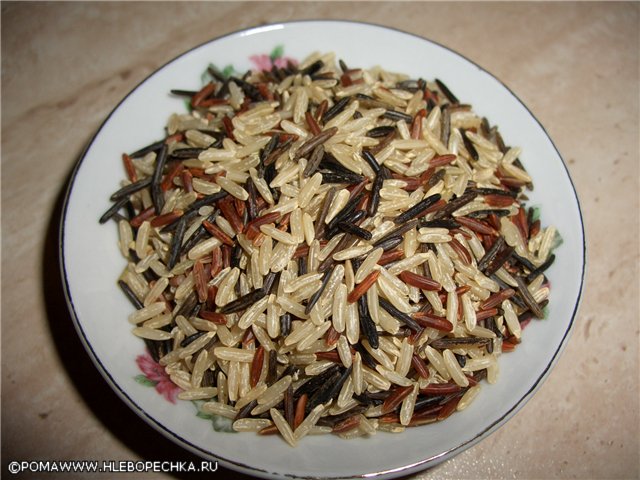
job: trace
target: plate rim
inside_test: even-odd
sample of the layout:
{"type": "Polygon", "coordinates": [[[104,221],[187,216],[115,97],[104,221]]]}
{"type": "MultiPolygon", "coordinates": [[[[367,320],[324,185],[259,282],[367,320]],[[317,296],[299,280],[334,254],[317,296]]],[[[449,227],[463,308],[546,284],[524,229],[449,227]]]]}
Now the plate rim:
{"type": "Polygon", "coordinates": [[[530,400],[535,392],[548,377],[552,369],[558,361],[574,328],[576,317],[583,298],[587,261],[587,252],[584,219],[576,188],[563,157],[546,129],[529,108],[501,79],[461,53],[432,39],[391,26],[366,21],[336,19],[303,19],[257,25],[239,29],[212,38],[181,52],[155,69],[137,84],[113,107],[88,141],[78,158],[68,179],[62,207],[58,240],[59,260],[64,294],[74,325],[84,347],[95,366],[112,389],[142,420],[170,440],[200,457],[213,458],[226,467],[246,473],[263,477],[285,477],[312,480],[326,479],[339,480],[350,478],[393,477],[418,471],[434,466],[458,453],[464,451],[488,436],[504,424],[530,400]],[[517,100],[544,133],[560,160],[571,188],[578,212],[582,242],[580,283],[571,318],[562,338],[553,355],[543,371],[527,392],[509,409],[490,425],[469,439],[445,451],[410,464],[391,469],[346,476],[342,475],[324,476],[307,475],[303,476],[269,471],[256,466],[221,457],[194,444],[168,428],[138,405],[115,380],[96,354],[83,329],[75,309],[66,269],[64,242],[69,203],[77,175],[91,147],[113,115],[128,98],[161,70],[193,51],[222,39],[242,34],[260,34],[265,28],[282,27],[307,23],[329,23],[346,24],[377,28],[400,33],[437,46],[464,60],[495,80],[517,100]]]}

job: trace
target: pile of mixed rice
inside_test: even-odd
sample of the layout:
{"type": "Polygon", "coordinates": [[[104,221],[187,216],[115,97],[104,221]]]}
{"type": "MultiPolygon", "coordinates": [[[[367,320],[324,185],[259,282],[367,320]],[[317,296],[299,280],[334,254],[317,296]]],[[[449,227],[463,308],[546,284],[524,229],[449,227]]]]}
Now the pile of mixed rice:
{"type": "Polygon", "coordinates": [[[467,406],[479,392],[481,380],[497,381],[499,353],[513,350],[521,340],[522,329],[532,317],[542,318],[549,291],[543,271],[553,262],[554,227],[542,228],[534,210],[523,205],[531,180],[518,159],[520,149],[505,147],[497,129],[460,102],[441,81],[415,80],[379,69],[350,68],[330,54],[314,54],[300,64],[228,78],[211,68],[212,81],[199,91],[172,91],[190,98],[190,113],[171,115],[164,139],[123,158],[127,177],[101,221],[118,221],[121,252],[128,261],[118,283],[137,310],[128,317],[136,336],[143,338],[153,358],[163,366],[185,400],[206,400],[201,410],[233,419],[234,430],[279,434],[292,446],[307,434],[334,433],[346,438],[390,432],[442,420],[467,406]]]}

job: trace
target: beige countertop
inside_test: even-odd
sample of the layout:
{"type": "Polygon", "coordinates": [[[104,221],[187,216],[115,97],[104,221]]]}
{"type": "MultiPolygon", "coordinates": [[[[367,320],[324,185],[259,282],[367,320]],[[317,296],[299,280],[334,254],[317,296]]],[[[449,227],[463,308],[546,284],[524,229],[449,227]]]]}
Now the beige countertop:
{"type": "MultiPolygon", "coordinates": [[[[542,388],[511,421],[479,444],[434,469],[411,476],[416,479],[459,478],[639,478],[639,261],[639,85],[639,3],[328,3],[22,3],[2,2],[2,476],[9,461],[59,459],[186,460],[195,458],[153,431],[117,398],[94,367],[76,335],[63,296],[59,274],[57,237],[61,203],[70,173],[83,148],[108,113],[126,93],[159,66],[186,50],[219,35],[261,23],[313,18],[351,19],[384,24],[433,39],[463,54],[501,79],[518,95],[544,125],[566,161],[581,200],[586,229],[589,262],[582,306],[565,352],[542,388]]],[[[219,471],[216,478],[242,478],[228,471],[219,471]]]]}

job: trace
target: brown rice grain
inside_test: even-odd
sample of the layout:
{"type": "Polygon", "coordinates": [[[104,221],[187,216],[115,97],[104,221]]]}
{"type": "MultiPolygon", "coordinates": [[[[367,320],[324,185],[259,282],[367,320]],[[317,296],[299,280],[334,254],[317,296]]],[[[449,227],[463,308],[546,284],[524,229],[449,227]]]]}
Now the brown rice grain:
{"type": "Polygon", "coordinates": [[[469,380],[464,374],[453,352],[449,349],[445,349],[443,353],[443,358],[445,366],[451,377],[459,386],[463,387],[467,387],[469,384],[469,380]]]}
{"type": "Polygon", "coordinates": [[[300,424],[293,433],[294,438],[298,441],[310,433],[312,429],[316,424],[323,414],[325,410],[325,406],[321,404],[314,407],[304,420],[300,424]]]}
{"type": "Polygon", "coordinates": [[[444,380],[450,380],[451,376],[447,368],[442,355],[438,351],[431,347],[427,346],[424,351],[426,356],[430,363],[440,375],[444,380]]]}
{"type": "Polygon", "coordinates": [[[223,416],[224,417],[232,419],[236,416],[237,412],[235,408],[229,405],[228,405],[215,401],[203,403],[200,409],[204,413],[223,416]]]}
{"type": "Polygon", "coordinates": [[[372,272],[374,268],[377,264],[381,257],[384,252],[383,248],[376,248],[370,252],[360,266],[355,274],[355,278],[354,279],[355,283],[360,283],[372,272]]]}
{"type": "Polygon", "coordinates": [[[233,430],[237,432],[257,432],[274,424],[271,420],[263,418],[243,418],[234,421],[232,425],[233,430]]]}
{"type": "Polygon", "coordinates": [[[218,392],[216,387],[207,387],[203,388],[193,388],[193,389],[181,392],[177,395],[180,400],[194,401],[197,400],[205,400],[210,399],[216,396],[218,392]]]}
{"type": "Polygon", "coordinates": [[[138,324],[155,317],[159,315],[165,311],[166,307],[165,302],[156,302],[136,311],[129,315],[128,319],[130,323],[134,324],[138,324]]]}
{"type": "Polygon", "coordinates": [[[216,347],[213,351],[214,356],[219,360],[225,360],[229,361],[233,364],[241,362],[248,363],[252,362],[255,351],[228,347],[216,347]]]}
{"type": "Polygon", "coordinates": [[[297,441],[293,434],[291,428],[286,420],[278,410],[272,407],[269,411],[271,417],[278,430],[283,438],[290,446],[294,447],[297,445],[297,441]]]}
{"type": "Polygon", "coordinates": [[[264,405],[269,404],[277,397],[284,394],[285,390],[291,385],[292,379],[291,375],[287,375],[266,389],[263,394],[258,396],[257,399],[259,405],[264,405]]]}
{"type": "Polygon", "coordinates": [[[154,329],[146,327],[137,327],[132,330],[133,334],[137,336],[145,339],[159,341],[172,339],[171,333],[161,330],[154,329]]]}
{"type": "Polygon", "coordinates": [[[419,384],[415,383],[411,392],[403,401],[401,406],[400,413],[399,417],[401,425],[406,426],[408,425],[413,415],[416,401],[419,389],[419,384]]]}

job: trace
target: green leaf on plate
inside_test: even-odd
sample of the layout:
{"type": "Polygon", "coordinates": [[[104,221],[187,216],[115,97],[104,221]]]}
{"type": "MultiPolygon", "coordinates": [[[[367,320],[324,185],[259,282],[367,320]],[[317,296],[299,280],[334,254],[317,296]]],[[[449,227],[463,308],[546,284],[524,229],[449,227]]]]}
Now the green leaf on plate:
{"type": "Polygon", "coordinates": [[[542,310],[543,311],[543,315],[542,319],[548,319],[549,315],[549,311],[548,306],[544,306],[542,310]]]}
{"type": "Polygon", "coordinates": [[[532,217],[532,222],[539,220],[540,216],[540,207],[538,206],[531,206],[533,207],[529,207],[533,210],[532,217]]]}
{"type": "Polygon", "coordinates": [[[201,410],[201,407],[205,402],[201,400],[193,400],[191,401],[194,406],[196,410],[196,417],[206,420],[213,420],[215,415],[206,413],[201,410]]]}
{"type": "Polygon", "coordinates": [[[215,431],[220,432],[236,433],[232,427],[233,422],[231,419],[218,415],[212,415],[212,424],[215,431]]]}
{"type": "Polygon", "coordinates": [[[272,51],[269,56],[272,61],[273,61],[283,56],[284,52],[284,46],[282,45],[277,45],[272,51]]]}
{"type": "Polygon", "coordinates": [[[208,414],[201,411],[198,411],[196,415],[199,419],[200,418],[207,420],[212,420],[213,416],[212,414],[208,414]]]}
{"type": "Polygon", "coordinates": [[[556,230],[555,235],[552,241],[550,249],[551,252],[563,244],[564,241],[561,235],[558,230],[556,230]]]}
{"type": "Polygon", "coordinates": [[[140,374],[136,376],[135,375],[134,380],[141,385],[149,387],[155,387],[157,384],[157,382],[149,379],[145,376],[142,374],[140,374]]]}
{"type": "Polygon", "coordinates": [[[236,73],[234,68],[233,66],[229,64],[230,65],[225,66],[221,72],[224,78],[228,78],[236,73]]]}

